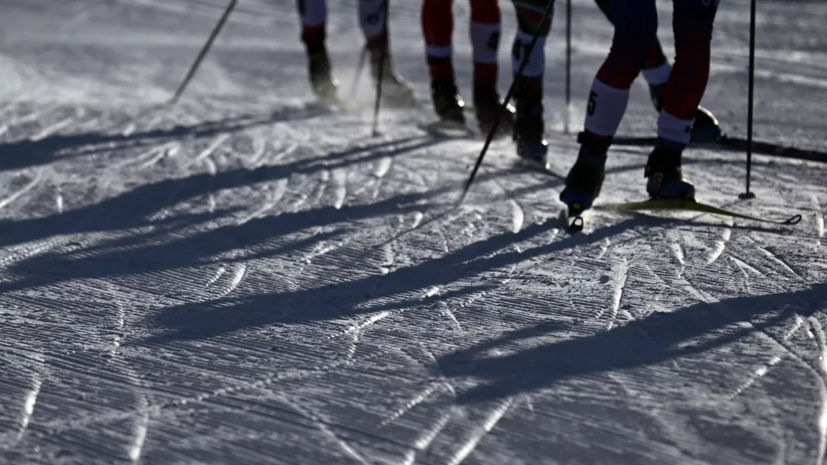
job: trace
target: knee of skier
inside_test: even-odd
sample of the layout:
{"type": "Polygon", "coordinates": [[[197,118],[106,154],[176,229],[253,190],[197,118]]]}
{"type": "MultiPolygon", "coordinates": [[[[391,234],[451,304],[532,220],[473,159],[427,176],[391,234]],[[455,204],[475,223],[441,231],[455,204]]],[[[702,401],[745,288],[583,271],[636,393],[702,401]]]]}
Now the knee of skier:
{"type": "Polygon", "coordinates": [[[658,22],[656,10],[647,8],[633,9],[628,8],[620,9],[616,7],[613,18],[615,29],[612,48],[616,48],[630,51],[626,53],[642,54],[645,55],[649,53],[654,42],[657,36],[658,22]],[[639,12],[635,15],[633,12],[639,12]]]}
{"type": "Polygon", "coordinates": [[[626,12],[615,17],[615,31],[611,50],[609,56],[598,73],[598,78],[605,84],[618,89],[628,89],[637,76],[644,67],[651,54],[652,48],[656,40],[657,26],[657,20],[656,13],[650,17],[643,15],[632,17],[626,12]]]}
{"type": "Polygon", "coordinates": [[[541,37],[545,38],[550,32],[553,14],[553,1],[551,1],[552,5],[552,10],[550,15],[546,20],[541,23],[545,11],[548,6],[549,1],[545,0],[514,0],[515,11],[517,15],[518,27],[520,31],[533,36],[536,31],[541,37]]]}
{"type": "Polygon", "coordinates": [[[386,21],[383,0],[359,0],[359,12],[360,24],[364,34],[367,39],[377,38],[384,35],[385,31],[386,21]]]}
{"type": "MultiPolygon", "coordinates": [[[[474,23],[489,24],[499,24],[501,20],[501,14],[498,0],[470,0],[471,14],[471,20],[474,23]]],[[[445,3],[451,3],[450,1],[445,3]]]]}
{"type": "Polygon", "coordinates": [[[720,0],[674,0],[674,8],[672,24],[675,36],[675,43],[676,47],[688,47],[693,42],[709,43],[712,38],[714,20],[717,12],[717,7],[720,0]]]}

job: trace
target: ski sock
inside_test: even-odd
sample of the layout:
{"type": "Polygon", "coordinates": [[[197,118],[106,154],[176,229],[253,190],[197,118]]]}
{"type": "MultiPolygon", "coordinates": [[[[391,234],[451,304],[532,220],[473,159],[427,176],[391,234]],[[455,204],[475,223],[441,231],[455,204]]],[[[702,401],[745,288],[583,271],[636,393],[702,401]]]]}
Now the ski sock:
{"type": "Polygon", "coordinates": [[[615,135],[625,112],[628,102],[630,93],[629,89],[620,89],[607,85],[597,77],[593,82],[588,102],[585,123],[585,128],[588,133],[602,137],[610,137],[615,135]]]}
{"type": "Polygon", "coordinates": [[[323,51],[325,37],[326,21],[327,13],[325,0],[299,0],[298,7],[302,29],[301,37],[308,49],[309,55],[323,51]]]}
{"type": "Polygon", "coordinates": [[[426,57],[431,79],[436,80],[448,78],[453,79],[454,73],[452,58],[452,37],[454,25],[453,23],[452,0],[424,0],[422,11],[422,26],[426,44],[426,57]]]}
{"type": "Polygon", "coordinates": [[[532,41],[535,32],[539,29],[540,33],[522,75],[525,79],[529,90],[532,86],[529,81],[539,79],[541,84],[545,66],[545,45],[551,26],[551,18],[540,25],[544,9],[526,1],[514,1],[519,28],[515,37],[512,53],[512,68],[516,77],[527,49],[532,41]]]}
{"type": "Polygon", "coordinates": [[[647,82],[651,86],[656,86],[665,84],[669,79],[673,67],[666,61],[658,66],[643,69],[642,73],[647,82]]]}
{"type": "Polygon", "coordinates": [[[498,75],[498,55],[501,31],[501,15],[498,0],[471,0],[471,14],[470,33],[473,50],[474,64],[474,82],[496,82],[498,75]]]}
{"type": "Polygon", "coordinates": [[[690,119],[681,119],[671,115],[667,110],[662,110],[659,116],[657,126],[657,133],[659,138],[686,146],[690,141],[692,128],[694,117],[690,119]]]}

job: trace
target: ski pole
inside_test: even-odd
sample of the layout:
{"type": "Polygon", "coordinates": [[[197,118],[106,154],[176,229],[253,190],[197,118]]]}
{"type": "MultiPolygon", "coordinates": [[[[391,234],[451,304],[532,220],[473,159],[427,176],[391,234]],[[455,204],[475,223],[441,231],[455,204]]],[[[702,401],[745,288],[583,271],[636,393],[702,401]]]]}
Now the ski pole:
{"type": "Polygon", "coordinates": [[[183,93],[199,67],[202,61],[210,49],[214,41],[218,35],[238,2],[238,0],[231,0],[224,13],[218,22],[207,41],[198,55],[183,81],[178,88],[175,94],[170,101],[170,105],[175,105],[183,93]]]}
{"type": "MultiPolygon", "coordinates": [[[[379,134],[378,129],[378,121],[380,109],[382,92],[382,86],[384,74],[385,62],[387,58],[387,50],[389,46],[389,36],[384,46],[380,51],[380,62],[377,77],[377,82],[372,131],[372,136],[376,138],[379,134]]],[[[388,0],[384,0],[380,8],[384,16],[383,18],[384,24],[384,32],[388,37],[388,0]]]]}
{"type": "Polygon", "coordinates": [[[755,198],[755,194],[750,191],[751,183],[751,169],[753,146],[753,117],[754,95],[755,46],[756,1],[757,0],[751,0],[750,25],[749,77],[748,92],[748,110],[747,133],[747,153],[746,176],[746,192],[738,196],[741,199],[750,199],[755,198]]]}
{"type": "Polygon", "coordinates": [[[366,47],[361,50],[360,58],[355,72],[353,81],[350,92],[350,97],[352,100],[355,96],[358,89],[358,86],[364,66],[366,61],[366,58],[368,51],[366,47]]]}
{"type": "Polygon", "coordinates": [[[465,185],[458,204],[462,204],[475,178],[489,147],[498,128],[506,108],[514,94],[531,55],[537,43],[544,24],[550,17],[554,4],[554,0],[549,0],[547,6],[530,43],[524,51],[524,55],[515,77],[500,107],[493,125],[488,134],[486,140],[470,176],[465,185]]]}
{"type": "Polygon", "coordinates": [[[567,0],[567,7],[566,14],[567,18],[566,39],[566,75],[565,90],[566,94],[565,98],[564,127],[564,133],[568,134],[569,131],[571,96],[571,68],[572,46],[572,0],[567,0]]]}

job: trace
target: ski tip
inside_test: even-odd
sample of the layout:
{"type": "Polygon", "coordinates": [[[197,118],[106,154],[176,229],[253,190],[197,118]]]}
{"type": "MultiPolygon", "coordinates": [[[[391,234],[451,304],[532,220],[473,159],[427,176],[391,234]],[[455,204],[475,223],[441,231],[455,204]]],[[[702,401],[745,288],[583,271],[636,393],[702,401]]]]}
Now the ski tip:
{"type": "Polygon", "coordinates": [[[582,231],[584,226],[584,221],[581,215],[574,217],[567,230],[569,234],[574,234],[578,233],[582,231]]]}
{"type": "Polygon", "coordinates": [[[782,223],[785,225],[795,225],[799,224],[802,220],[802,216],[801,214],[797,214],[782,223]]]}

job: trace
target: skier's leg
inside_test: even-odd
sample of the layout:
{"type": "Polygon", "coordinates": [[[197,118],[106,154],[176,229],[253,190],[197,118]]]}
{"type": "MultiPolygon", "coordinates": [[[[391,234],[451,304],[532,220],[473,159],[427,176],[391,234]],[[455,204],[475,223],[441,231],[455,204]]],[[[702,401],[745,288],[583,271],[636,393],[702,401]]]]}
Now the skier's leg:
{"type": "Polygon", "coordinates": [[[498,54],[501,30],[501,15],[498,0],[470,0],[471,12],[470,33],[473,50],[474,66],[474,83],[491,83],[496,84],[498,76],[498,54]]]}
{"type": "Polygon", "coordinates": [[[693,122],[701,99],[705,91],[709,75],[710,53],[713,24],[717,9],[717,2],[700,0],[673,0],[673,27],[675,34],[676,57],[674,69],[669,78],[664,105],[658,120],[658,145],[650,156],[646,167],[647,190],[652,197],[681,198],[694,199],[695,188],[682,177],[681,164],[681,155],[683,150],[690,141],[693,122]]]}
{"type": "Polygon", "coordinates": [[[426,46],[426,56],[431,78],[431,95],[435,110],[439,117],[443,120],[464,123],[463,113],[464,103],[459,94],[455,79],[452,57],[453,16],[452,9],[453,0],[424,0],[422,11],[422,25],[426,46]]]}
{"type": "Polygon", "coordinates": [[[657,13],[655,0],[612,0],[611,14],[615,27],[614,35],[610,53],[600,69],[590,91],[585,122],[585,131],[580,137],[581,148],[576,162],[566,179],[566,187],[559,197],[569,206],[571,214],[577,215],[584,210],[590,208],[595,198],[599,195],[603,182],[608,149],[626,110],[631,85],[646,63],[656,37],[657,27],[657,13]]]}
{"type": "Polygon", "coordinates": [[[585,124],[586,132],[601,137],[611,137],[615,135],[628,103],[629,91],[631,85],[647,61],[657,30],[657,12],[654,0],[612,0],[615,30],[610,53],[598,72],[589,95],[585,124]]]}
{"type": "MultiPolygon", "coordinates": [[[[659,112],[663,109],[666,92],[666,86],[673,68],[665,56],[660,41],[656,38],[653,44],[648,58],[642,70],[643,75],[649,85],[650,97],[655,108],[659,112]]],[[[693,141],[705,142],[716,141],[721,137],[722,133],[714,116],[708,110],[699,106],[696,112],[692,136],[693,141]]],[[[612,0],[596,0],[597,4],[609,21],[613,22],[611,6],[612,0]]]]}
{"type": "Polygon", "coordinates": [[[447,78],[454,79],[454,71],[452,59],[452,36],[454,27],[452,10],[453,0],[424,0],[422,10],[422,26],[426,47],[426,58],[432,80],[447,78]]]}
{"type": "Polygon", "coordinates": [[[547,143],[544,136],[543,80],[545,65],[545,45],[551,26],[552,17],[541,24],[543,14],[550,0],[514,0],[518,23],[518,29],[512,49],[512,68],[516,79],[520,79],[520,85],[515,95],[517,103],[517,116],[514,129],[514,137],[517,143],[518,155],[545,163],[545,157],[547,153],[547,143]],[[517,75],[528,48],[536,31],[539,31],[538,41],[533,49],[521,76],[517,75]]]}
{"type": "Polygon", "coordinates": [[[326,18],[327,14],[325,0],[298,0],[297,5],[302,27],[301,39],[305,45],[308,57],[309,77],[314,91],[320,98],[331,98],[335,97],[337,83],[332,76],[330,63],[325,45],[326,27],[326,18]]]}
{"type": "MultiPolygon", "coordinates": [[[[701,0],[673,0],[674,9],[673,22],[675,37],[676,56],[674,69],[669,78],[663,112],[678,119],[691,122],[695,115],[695,110],[700,102],[706,89],[709,76],[712,32],[718,2],[701,0]]],[[[689,141],[685,132],[680,132],[680,141],[685,143],[689,141]]]]}
{"type": "MultiPolygon", "coordinates": [[[[475,112],[482,132],[488,132],[494,123],[501,106],[501,100],[497,89],[498,67],[498,54],[501,30],[501,15],[498,0],[470,0],[471,12],[470,33],[473,50],[474,66],[474,87],[473,91],[475,112]]],[[[508,106],[501,119],[500,129],[507,132],[512,130],[514,121],[514,107],[508,106]]]]}
{"type": "Polygon", "coordinates": [[[383,98],[387,98],[389,103],[395,105],[410,105],[414,103],[413,89],[393,70],[389,42],[389,36],[387,28],[388,20],[385,13],[388,0],[359,0],[359,12],[360,24],[366,39],[366,47],[370,55],[371,71],[374,79],[378,78],[380,66],[383,66],[383,98]]]}

